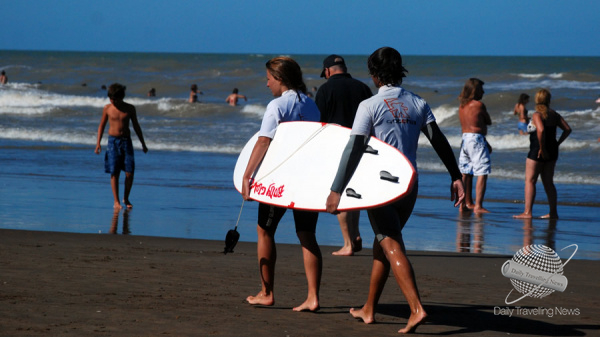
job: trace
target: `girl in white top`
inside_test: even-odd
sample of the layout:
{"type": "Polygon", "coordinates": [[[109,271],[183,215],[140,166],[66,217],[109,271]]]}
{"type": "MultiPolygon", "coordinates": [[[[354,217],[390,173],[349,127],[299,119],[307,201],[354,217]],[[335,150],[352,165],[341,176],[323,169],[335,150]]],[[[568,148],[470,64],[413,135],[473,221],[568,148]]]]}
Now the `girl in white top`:
{"type": "MultiPolygon", "coordinates": [[[[264,157],[274,136],[279,123],[289,121],[320,121],[320,113],[314,101],[306,96],[306,86],[303,81],[300,66],[292,59],[288,57],[275,57],[266,63],[267,85],[276,98],[269,103],[264,115],[258,139],[250,156],[247,168],[243,176],[242,195],[245,200],[250,200],[251,180],[252,175],[264,157]]],[[[258,212],[257,241],[257,249],[262,288],[256,296],[248,296],[246,300],[251,304],[264,305],[274,305],[274,273],[276,254],[274,236],[278,224],[287,209],[260,203],[258,212]]],[[[319,291],[322,268],[322,257],[315,235],[318,213],[293,210],[297,236],[301,243],[308,286],[308,294],[306,299],[302,304],[292,309],[296,311],[317,311],[319,307],[319,291]]]]}

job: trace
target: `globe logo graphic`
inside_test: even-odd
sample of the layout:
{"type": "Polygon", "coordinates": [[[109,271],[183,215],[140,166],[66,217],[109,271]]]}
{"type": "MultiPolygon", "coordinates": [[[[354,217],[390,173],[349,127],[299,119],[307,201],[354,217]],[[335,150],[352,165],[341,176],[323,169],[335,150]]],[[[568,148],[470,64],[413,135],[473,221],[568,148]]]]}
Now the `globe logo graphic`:
{"type": "Polygon", "coordinates": [[[564,266],[568,263],[575,254],[578,248],[577,244],[572,244],[562,249],[574,247],[572,255],[563,263],[558,255],[553,249],[543,245],[529,245],[522,248],[514,254],[513,258],[506,261],[501,268],[502,275],[508,278],[515,289],[510,291],[505,300],[505,304],[512,304],[517,302],[526,297],[538,298],[542,298],[551,294],[555,291],[563,292],[567,288],[568,282],[567,278],[563,275],[564,266]],[[514,290],[523,295],[515,300],[509,301],[509,297],[514,290]]]}
{"type": "MultiPolygon", "coordinates": [[[[543,245],[530,245],[522,248],[516,252],[512,259],[514,262],[542,272],[559,275],[563,275],[563,265],[557,253],[552,249],[543,245]]],[[[538,287],[538,285],[514,279],[510,279],[511,283],[518,292],[522,294],[528,294],[528,296],[535,298],[542,298],[554,292],[554,290],[543,286],[538,287]]]]}

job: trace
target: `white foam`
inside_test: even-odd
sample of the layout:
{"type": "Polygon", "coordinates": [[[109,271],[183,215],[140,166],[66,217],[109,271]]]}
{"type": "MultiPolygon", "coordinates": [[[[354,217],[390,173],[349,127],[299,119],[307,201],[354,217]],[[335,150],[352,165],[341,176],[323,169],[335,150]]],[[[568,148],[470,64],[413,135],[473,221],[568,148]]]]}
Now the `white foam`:
{"type": "Polygon", "coordinates": [[[88,106],[100,108],[109,102],[107,98],[84,96],[64,95],[52,93],[37,89],[35,85],[25,84],[13,84],[9,90],[0,90],[0,113],[5,114],[41,114],[50,112],[61,107],[79,107],[88,106]]]}
{"type": "MultiPolygon", "coordinates": [[[[95,148],[96,140],[96,132],[83,132],[79,131],[65,132],[18,128],[4,128],[0,127],[0,139],[6,139],[68,144],[79,145],[89,145],[95,148]]],[[[164,141],[146,141],[148,148],[152,150],[175,151],[204,152],[236,154],[241,152],[242,147],[233,145],[203,145],[179,143],[164,141]]],[[[135,147],[139,147],[139,142],[134,139],[133,143],[135,147]]],[[[106,134],[103,143],[104,147],[106,143],[106,134]]]]}
{"type": "Polygon", "coordinates": [[[432,111],[436,119],[436,123],[439,125],[443,123],[446,120],[450,118],[455,117],[458,113],[458,107],[455,107],[448,105],[445,104],[433,109],[432,110],[432,111]]]}
{"type": "Polygon", "coordinates": [[[266,110],[266,107],[262,105],[258,104],[247,104],[242,108],[241,112],[245,114],[255,115],[262,118],[266,110]]]}

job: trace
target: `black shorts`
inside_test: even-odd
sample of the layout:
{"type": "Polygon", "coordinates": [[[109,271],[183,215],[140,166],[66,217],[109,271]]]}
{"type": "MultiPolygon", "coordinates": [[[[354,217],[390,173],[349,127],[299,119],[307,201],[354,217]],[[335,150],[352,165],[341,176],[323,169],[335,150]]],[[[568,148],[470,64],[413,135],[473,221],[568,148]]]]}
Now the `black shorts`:
{"type": "MultiPolygon", "coordinates": [[[[265,230],[274,233],[281,219],[287,210],[286,208],[272,206],[267,204],[259,203],[258,212],[258,225],[265,230]]],[[[296,232],[308,232],[315,233],[319,213],[307,211],[293,210],[294,222],[295,222],[296,232]]]]}
{"type": "Polygon", "coordinates": [[[413,187],[412,191],[403,198],[391,204],[382,207],[371,209],[367,211],[371,226],[377,240],[380,241],[387,237],[397,238],[401,238],[401,231],[411,215],[417,198],[418,190],[418,180],[413,187]]]}

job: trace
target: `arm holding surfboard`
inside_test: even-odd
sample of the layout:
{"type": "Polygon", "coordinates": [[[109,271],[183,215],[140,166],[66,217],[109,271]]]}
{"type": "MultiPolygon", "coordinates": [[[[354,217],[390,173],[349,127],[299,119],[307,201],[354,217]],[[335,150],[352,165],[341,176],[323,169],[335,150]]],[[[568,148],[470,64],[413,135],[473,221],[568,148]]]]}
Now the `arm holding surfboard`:
{"type": "Polygon", "coordinates": [[[242,195],[243,199],[247,201],[250,200],[250,183],[252,176],[263,159],[269,147],[272,140],[271,138],[260,136],[257,140],[255,145],[253,149],[246,169],[243,176],[242,185],[242,195]]]}
{"type": "MultiPolygon", "coordinates": [[[[338,213],[337,208],[341,198],[341,194],[348,183],[360,161],[364,151],[365,141],[369,139],[362,135],[352,135],[343,153],[338,172],[331,188],[331,192],[326,202],[327,212],[334,214],[338,213]]],[[[462,183],[461,174],[459,170],[451,147],[436,122],[431,122],[421,130],[429,140],[432,146],[444,164],[451,176],[452,181],[451,186],[451,200],[455,202],[454,206],[457,207],[464,198],[464,189],[462,183]]]]}

